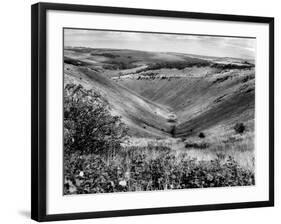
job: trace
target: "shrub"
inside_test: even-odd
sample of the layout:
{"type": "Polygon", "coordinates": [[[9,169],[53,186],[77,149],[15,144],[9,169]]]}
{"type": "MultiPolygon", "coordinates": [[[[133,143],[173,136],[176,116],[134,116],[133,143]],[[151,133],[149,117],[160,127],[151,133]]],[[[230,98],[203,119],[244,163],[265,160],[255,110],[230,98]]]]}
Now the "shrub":
{"type": "Polygon", "coordinates": [[[84,89],[81,85],[67,84],[64,89],[64,153],[80,152],[81,154],[94,153],[103,153],[108,154],[113,153],[120,148],[121,139],[127,134],[127,130],[124,124],[118,116],[112,116],[109,111],[109,107],[107,101],[101,97],[100,93],[84,89]]]}
{"type": "Polygon", "coordinates": [[[234,127],[235,132],[241,134],[245,131],[246,128],[244,124],[242,123],[236,123],[234,127]]]}
{"type": "Polygon", "coordinates": [[[205,142],[186,142],[185,144],[185,148],[190,148],[201,149],[205,149],[209,147],[209,144],[205,142]]]}
{"type": "Polygon", "coordinates": [[[205,134],[202,132],[200,132],[198,136],[200,138],[205,138],[205,134]]]}

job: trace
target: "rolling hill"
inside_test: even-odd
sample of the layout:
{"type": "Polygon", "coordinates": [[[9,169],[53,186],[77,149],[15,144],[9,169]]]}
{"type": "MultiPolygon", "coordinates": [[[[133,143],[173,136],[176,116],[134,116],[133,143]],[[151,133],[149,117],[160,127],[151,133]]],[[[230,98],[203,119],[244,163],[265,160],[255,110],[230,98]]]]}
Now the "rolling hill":
{"type": "Polygon", "coordinates": [[[66,48],[64,57],[65,67],[65,82],[80,83],[86,88],[101,92],[111,105],[112,113],[120,116],[129,127],[131,136],[164,138],[168,136],[181,137],[196,135],[200,132],[211,132],[215,130],[220,133],[232,128],[238,122],[245,122],[249,130],[253,131],[254,123],[255,69],[253,61],[241,59],[207,57],[169,52],[149,52],[129,50],[110,49],[66,48]]]}

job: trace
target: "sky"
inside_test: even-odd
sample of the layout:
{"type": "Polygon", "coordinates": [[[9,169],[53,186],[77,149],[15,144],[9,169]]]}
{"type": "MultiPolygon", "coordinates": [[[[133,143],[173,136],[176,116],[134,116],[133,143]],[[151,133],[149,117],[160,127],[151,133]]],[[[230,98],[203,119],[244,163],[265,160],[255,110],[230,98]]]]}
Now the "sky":
{"type": "Polygon", "coordinates": [[[64,29],[64,46],[71,47],[80,47],[103,48],[128,49],[148,51],[167,52],[187,53],[208,56],[241,58],[254,59],[255,57],[255,48],[256,40],[252,38],[221,37],[217,36],[180,35],[174,34],[162,34],[150,33],[128,32],[95,30],[69,29],[64,29]]]}

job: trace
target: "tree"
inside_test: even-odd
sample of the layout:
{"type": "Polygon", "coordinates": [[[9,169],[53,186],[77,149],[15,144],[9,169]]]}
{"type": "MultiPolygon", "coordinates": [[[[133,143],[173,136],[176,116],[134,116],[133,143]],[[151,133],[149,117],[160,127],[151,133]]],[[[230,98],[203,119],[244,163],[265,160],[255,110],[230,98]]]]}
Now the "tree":
{"type": "Polygon", "coordinates": [[[200,138],[205,138],[205,134],[202,132],[200,132],[198,136],[200,138]]]}
{"type": "Polygon", "coordinates": [[[111,154],[120,148],[121,139],[127,134],[127,129],[119,116],[112,116],[110,113],[108,102],[102,98],[100,94],[91,90],[86,90],[81,85],[67,84],[64,89],[64,149],[66,153],[70,153],[77,152],[81,154],[94,153],[104,154],[108,155],[111,154]]]}
{"type": "Polygon", "coordinates": [[[242,123],[236,123],[234,127],[235,132],[241,134],[245,131],[246,128],[244,124],[242,123]]]}

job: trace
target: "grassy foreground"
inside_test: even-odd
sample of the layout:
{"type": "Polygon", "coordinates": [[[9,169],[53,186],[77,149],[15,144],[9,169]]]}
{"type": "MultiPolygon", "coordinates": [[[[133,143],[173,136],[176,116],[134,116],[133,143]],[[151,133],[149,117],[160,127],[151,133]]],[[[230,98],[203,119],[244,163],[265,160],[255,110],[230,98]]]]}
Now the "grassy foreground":
{"type": "Polygon", "coordinates": [[[65,177],[64,194],[104,193],[112,192],[143,191],[173,189],[200,188],[213,187],[240,186],[255,185],[254,173],[244,168],[240,167],[232,157],[222,158],[219,154],[215,160],[205,161],[200,161],[190,158],[184,153],[176,155],[167,147],[147,146],[149,147],[131,147],[123,149],[120,153],[108,157],[94,154],[84,155],[78,155],[75,153],[69,155],[65,155],[65,177]]]}

